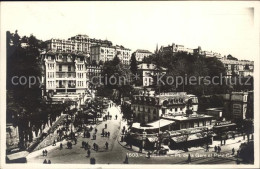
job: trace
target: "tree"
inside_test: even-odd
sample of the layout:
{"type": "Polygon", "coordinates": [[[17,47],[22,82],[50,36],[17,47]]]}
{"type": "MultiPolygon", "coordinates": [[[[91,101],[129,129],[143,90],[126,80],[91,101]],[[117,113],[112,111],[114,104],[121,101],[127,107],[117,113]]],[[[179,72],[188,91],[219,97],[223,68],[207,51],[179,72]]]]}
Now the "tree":
{"type": "Polygon", "coordinates": [[[130,64],[130,69],[133,74],[136,74],[137,72],[137,63],[136,58],[134,54],[134,52],[131,57],[130,64]]]}
{"type": "MultiPolygon", "coordinates": [[[[40,83],[37,78],[42,76],[41,71],[40,61],[38,57],[39,55],[39,51],[37,45],[36,45],[38,40],[34,37],[30,37],[29,47],[25,49],[21,48],[20,37],[17,30],[14,35],[7,31],[7,41],[9,45],[7,45],[7,88],[6,86],[7,92],[7,118],[10,112],[12,116],[11,120],[17,124],[19,128],[19,140],[22,146],[25,141],[32,141],[32,126],[36,125],[40,120],[36,117],[40,117],[43,113],[38,109],[43,107],[41,93],[40,83]],[[19,78],[24,77],[24,83],[15,84],[12,82],[14,76],[19,78]],[[29,79],[36,83],[32,84],[34,85],[29,84],[29,79]]],[[[25,37],[22,39],[26,39],[25,37]]]]}

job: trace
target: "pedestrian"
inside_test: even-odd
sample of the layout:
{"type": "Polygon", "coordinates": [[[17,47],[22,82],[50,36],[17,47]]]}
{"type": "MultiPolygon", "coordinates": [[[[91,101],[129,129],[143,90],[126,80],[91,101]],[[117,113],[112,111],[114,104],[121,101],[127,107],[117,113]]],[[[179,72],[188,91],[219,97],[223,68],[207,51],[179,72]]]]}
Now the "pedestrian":
{"type": "Polygon", "coordinates": [[[74,139],[75,142],[75,146],[77,143],[77,139],[75,137],[75,141],[74,139]]]}
{"type": "Polygon", "coordinates": [[[96,153],[98,151],[99,147],[100,146],[96,145],[96,153]]]}
{"type": "Polygon", "coordinates": [[[191,161],[191,157],[189,153],[187,161],[189,164],[191,161]]]}
{"type": "Polygon", "coordinates": [[[147,158],[150,158],[150,151],[148,151],[147,154],[147,158]]]}
{"type": "Polygon", "coordinates": [[[95,128],[95,132],[96,134],[98,130],[95,128]]]}
{"type": "Polygon", "coordinates": [[[108,134],[108,137],[110,137],[110,132],[106,133],[108,134]]]}
{"type": "Polygon", "coordinates": [[[60,151],[63,147],[62,143],[61,142],[60,145],[60,151]]]}
{"type": "Polygon", "coordinates": [[[48,151],[45,149],[45,155],[47,156],[48,151]]]}
{"type": "Polygon", "coordinates": [[[85,141],[82,141],[82,146],[84,149],[85,145],[85,141]]]}
{"type": "Polygon", "coordinates": [[[206,152],[210,151],[209,150],[209,145],[206,145],[206,152]]]}
{"type": "Polygon", "coordinates": [[[221,147],[219,145],[217,149],[218,151],[219,154],[221,150],[221,147]]]}
{"type": "Polygon", "coordinates": [[[43,149],[42,154],[42,156],[45,156],[45,151],[43,149]]]}
{"type": "Polygon", "coordinates": [[[97,144],[93,143],[93,149],[96,150],[96,145],[97,144]]]}
{"type": "Polygon", "coordinates": [[[215,152],[217,152],[217,148],[216,144],[214,148],[215,152]]]}
{"type": "Polygon", "coordinates": [[[232,155],[234,155],[235,151],[234,147],[233,149],[232,147],[232,155]]]}
{"type": "Polygon", "coordinates": [[[142,143],[139,147],[139,152],[142,153],[142,143]]]}
{"type": "Polygon", "coordinates": [[[96,162],[95,158],[91,158],[90,161],[91,164],[95,164],[96,162]]]}
{"type": "Polygon", "coordinates": [[[122,135],[121,137],[121,141],[122,143],[124,139],[122,135]]]}
{"type": "Polygon", "coordinates": [[[52,161],[48,160],[48,164],[51,164],[51,162],[52,161]]]}
{"type": "Polygon", "coordinates": [[[130,163],[128,161],[128,156],[126,155],[124,163],[126,164],[130,163]]]}
{"type": "Polygon", "coordinates": [[[238,151],[237,149],[237,157],[239,157],[240,153],[239,149],[238,151]]]}
{"type": "Polygon", "coordinates": [[[86,144],[85,142],[85,149],[88,149],[89,147],[88,141],[86,144]]]}
{"type": "Polygon", "coordinates": [[[93,129],[92,125],[91,127],[90,125],[90,131],[94,130],[93,129]]]}
{"type": "Polygon", "coordinates": [[[105,128],[107,128],[107,124],[105,124],[105,128]]]}
{"type": "Polygon", "coordinates": [[[108,142],[105,143],[106,149],[108,149],[108,142]]]}
{"type": "Polygon", "coordinates": [[[117,115],[115,116],[116,118],[117,121],[117,117],[118,117],[117,115]]]}
{"type": "Polygon", "coordinates": [[[47,160],[45,159],[43,162],[43,164],[47,164],[47,160]]]}
{"type": "Polygon", "coordinates": [[[54,139],[53,144],[53,146],[56,146],[56,143],[54,139]]]}
{"type": "Polygon", "coordinates": [[[87,152],[88,157],[90,157],[91,152],[90,152],[89,148],[87,152]]]}
{"type": "Polygon", "coordinates": [[[86,132],[84,130],[83,135],[84,139],[86,136],[86,132]]]}

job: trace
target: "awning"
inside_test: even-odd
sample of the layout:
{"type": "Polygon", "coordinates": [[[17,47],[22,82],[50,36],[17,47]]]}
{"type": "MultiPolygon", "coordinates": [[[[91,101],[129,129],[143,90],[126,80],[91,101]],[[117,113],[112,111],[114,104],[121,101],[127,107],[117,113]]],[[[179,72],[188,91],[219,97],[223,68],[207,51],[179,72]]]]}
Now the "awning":
{"type": "Polygon", "coordinates": [[[189,139],[185,139],[187,138],[187,136],[179,136],[170,138],[175,142],[178,143],[182,142],[186,142],[187,141],[185,140],[190,141],[202,139],[207,137],[204,137],[200,134],[196,133],[198,134],[193,134],[188,136],[188,138],[189,139]]]}

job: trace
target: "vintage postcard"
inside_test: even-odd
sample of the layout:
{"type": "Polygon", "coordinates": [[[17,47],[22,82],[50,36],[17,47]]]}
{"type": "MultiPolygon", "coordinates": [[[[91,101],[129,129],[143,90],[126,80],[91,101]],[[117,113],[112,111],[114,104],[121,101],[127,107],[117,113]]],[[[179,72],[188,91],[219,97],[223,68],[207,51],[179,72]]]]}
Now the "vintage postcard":
{"type": "Polygon", "coordinates": [[[1,2],[1,137],[1,168],[155,168],[159,167],[172,168],[259,168],[259,20],[259,1],[239,2],[220,1],[216,2],[202,1],[168,1],[86,2],[1,2]]]}

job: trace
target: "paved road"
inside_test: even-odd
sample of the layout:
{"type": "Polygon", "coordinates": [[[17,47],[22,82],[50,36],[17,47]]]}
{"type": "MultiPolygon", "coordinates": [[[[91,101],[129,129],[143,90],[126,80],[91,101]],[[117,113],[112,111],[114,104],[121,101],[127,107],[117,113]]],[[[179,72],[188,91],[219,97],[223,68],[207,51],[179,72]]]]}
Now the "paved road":
{"type": "Polygon", "coordinates": [[[47,157],[37,156],[28,160],[28,163],[42,163],[44,159],[51,160],[52,163],[65,163],[90,164],[90,158],[85,156],[87,155],[86,150],[80,147],[83,140],[88,142],[92,146],[94,142],[98,144],[100,148],[98,152],[95,152],[92,148],[91,153],[91,157],[95,158],[97,164],[122,164],[125,159],[126,155],[128,155],[129,164],[187,164],[186,159],[187,161],[188,154],[191,154],[191,164],[236,164],[235,158],[230,155],[231,151],[233,147],[237,150],[240,144],[238,143],[230,145],[222,146],[222,150],[221,157],[217,157],[217,153],[213,152],[212,148],[208,153],[203,150],[199,150],[191,152],[183,153],[171,156],[154,156],[148,159],[144,154],[137,153],[127,149],[120,145],[117,140],[120,136],[119,131],[120,133],[121,116],[119,107],[112,107],[108,109],[108,110],[113,117],[112,119],[102,123],[97,126],[98,131],[97,136],[97,140],[93,140],[85,138],[79,137],[77,145],[73,145],[73,149],[65,149],[60,150],[56,148],[50,151],[49,152],[47,157]],[[110,131],[111,135],[110,138],[101,137],[101,132],[105,125],[106,122],[109,127],[105,131],[110,131]],[[109,148],[107,151],[105,148],[105,143],[107,140],[109,143],[109,148]],[[115,115],[118,115],[118,119],[115,121],[115,115]]]}

